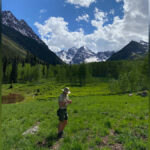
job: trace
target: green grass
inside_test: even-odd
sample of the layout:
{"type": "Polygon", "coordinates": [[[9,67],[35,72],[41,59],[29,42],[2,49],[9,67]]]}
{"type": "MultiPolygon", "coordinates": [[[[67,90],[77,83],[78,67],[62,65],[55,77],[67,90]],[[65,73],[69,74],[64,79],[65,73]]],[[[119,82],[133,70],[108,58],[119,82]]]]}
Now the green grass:
{"type": "MultiPolygon", "coordinates": [[[[60,89],[67,85],[56,84],[51,86],[50,82],[42,81],[36,84],[16,84],[12,90],[14,92],[22,93],[27,97],[25,101],[20,103],[14,104],[6,104],[2,106],[3,111],[2,118],[2,126],[3,144],[4,150],[16,149],[27,150],[47,150],[51,148],[56,144],[60,150],[99,150],[97,149],[105,150],[109,150],[117,143],[121,144],[125,150],[146,150],[148,134],[148,97],[143,98],[139,96],[134,95],[130,97],[127,94],[123,95],[105,95],[109,93],[106,82],[102,82],[84,87],[70,87],[72,93],[71,93],[70,97],[72,100],[72,104],[68,106],[68,110],[69,118],[67,127],[65,129],[65,137],[58,142],[56,140],[57,128],[58,120],[56,113],[58,106],[57,97],[61,93],[60,89]],[[40,122],[40,129],[36,134],[23,136],[22,133],[31,127],[37,123],[35,122],[40,122]],[[36,89],[40,89],[39,95],[37,95],[33,100],[32,95],[36,89]],[[41,142],[45,140],[48,142],[43,146],[36,144],[41,142]],[[106,144],[103,143],[103,139],[108,137],[108,140],[106,144]],[[114,133],[112,136],[110,133],[112,130],[114,133]]],[[[6,94],[12,91],[8,90],[9,85],[3,85],[3,89],[6,94]]]]}
{"type": "Polygon", "coordinates": [[[65,86],[69,86],[71,91],[70,97],[71,96],[79,96],[96,95],[100,95],[104,94],[105,95],[110,93],[108,89],[108,84],[105,82],[103,82],[99,79],[95,79],[93,83],[87,84],[87,85],[83,87],[79,86],[72,86],[69,84],[59,84],[54,81],[48,80],[42,80],[38,82],[37,82],[22,84],[21,83],[13,84],[13,89],[9,89],[10,85],[11,84],[3,84],[2,87],[2,91],[3,95],[6,95],[10,93],[17,93],[22,94],[25,98],[25,100],[29,100],[28,101],[36,99],[49,99],[53,98],[58,97],[61,91],[65,86]],[[36,94],[37,94],[34,98],[32,96],[36,94]],[[39,92],[36,91],[39,90],[39,92]]]}

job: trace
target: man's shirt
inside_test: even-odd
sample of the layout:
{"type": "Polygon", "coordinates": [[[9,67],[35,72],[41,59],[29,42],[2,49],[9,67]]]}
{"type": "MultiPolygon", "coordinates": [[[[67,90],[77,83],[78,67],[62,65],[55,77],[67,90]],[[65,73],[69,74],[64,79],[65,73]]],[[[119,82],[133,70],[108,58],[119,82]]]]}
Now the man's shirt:
{"type": "MultiPolygon", "coordinates": [[[[61,102],[66,102],[68,99],[69,101],[69,99],[68,95],[62,93],[59,97],[58,99],[58,103],[61,102]]],[[[61,107],[60,105],[59,108],[64,109],[68,108],[67,107],[67,104],[64,104],[66,105],[61,107]]]]}

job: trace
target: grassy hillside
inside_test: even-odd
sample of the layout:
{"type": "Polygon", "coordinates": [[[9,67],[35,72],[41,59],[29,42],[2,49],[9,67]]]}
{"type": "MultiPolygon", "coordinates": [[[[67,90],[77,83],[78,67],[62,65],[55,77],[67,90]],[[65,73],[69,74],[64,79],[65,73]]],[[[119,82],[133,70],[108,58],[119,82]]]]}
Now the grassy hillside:
{"type": "Polygon", "coordinates": [[[10,85],[3,85],[3,95],[10,93],[19,93],[25,96],[25,101],[20,103],[12,104],[4,104],[3,106],[2,122],[3,120],[2,128],[4,150],[16,149],[31,150],[46,150],[50,149],[69,150],[109,150],[119,147],[120,149],[131,150],[146,150],[148,134],[148,99],[146,96],[145,98],[138,96],[133,92],[133,96],[123,95],[107,95],[110,94],[107,83],[99,80],[90,85],[85,86],[87,87],[71,87],[68,85],[56,84],[49,81],[44,81],[32,84],[14,84],[14,88],[12,90],[8,89],[10,85]],[[61,92],[61,89],[65,86],[69,86],[71,90],[70,98],[73,100],[72,104],[68,107],[69,119],[68,124],[65,130],[65,137],[57,142],[56,137],[58,120],[56,113],[58,107],[57,98],[61,92]],[[39,129],[37,133],[33,134],[22,135],[26,130],[39,123],[39,129]]]}
{"type": "Polygon", "coordinates": [[[5,35],[3,33],[2,35],[2,52],[3,56],[9,57],[13,58],[12,57],[20,56],[18,57],[24,58],[25,58],[25,57],[27,53],[27,51],[21,46],[15,42],[13,41],[5,35]]]}

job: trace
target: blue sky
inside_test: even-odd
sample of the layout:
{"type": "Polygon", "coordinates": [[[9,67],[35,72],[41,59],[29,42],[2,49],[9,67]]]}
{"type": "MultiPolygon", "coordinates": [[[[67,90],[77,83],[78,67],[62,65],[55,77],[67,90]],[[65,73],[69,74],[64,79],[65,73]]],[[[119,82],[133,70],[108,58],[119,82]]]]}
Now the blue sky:
{"type": "Polygon", "coordinates": [[[135,22],[140,23],[141,27],[146,24],[146,19],[144,18],[148,16],[148,10],[147,6],[148,0],[145,0],[142,4],[142,0],[133,0],[132,2],[129,0],[2,0],[2,10],[9,10],[19,19],[24,19],[29,25],[49,47],[52,51],[58,51],[62,49],[66,49],[74,46],[79,47],[84,45],[88,47],[94,51],[117,50],[127,43],[131,40],[147,40],[146,37],[147,29],[145,28],[144,32],[138,33],[139,27],[137,26],[131,30],[132,26],[135,22]],[[143,18],[139,15],[139,12],[143,14],[143,18]],[[130,25],[126,24],[132,19],[130,25]],[[136,2],[137,7],[134,6],[136,2]],[[136,27],[137,31],[134,31],[136,27]],[[129,32],[126,31],[129,29],[129,32]]]}

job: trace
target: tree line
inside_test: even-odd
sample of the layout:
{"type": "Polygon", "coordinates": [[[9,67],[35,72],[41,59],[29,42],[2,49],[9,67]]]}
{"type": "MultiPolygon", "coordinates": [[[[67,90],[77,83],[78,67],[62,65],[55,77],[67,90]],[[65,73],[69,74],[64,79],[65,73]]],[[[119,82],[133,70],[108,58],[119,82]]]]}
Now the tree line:
{"type": "Polygon", "coordinates": [[[144,58],[146,59],[142,61],[113,61],[99,62],[84,64],[74,64],[70,65],[66,64],[60,65],[53,65],[45,64],[41,62],[35,58],[27,57],[26,59],[22,59],[16,58],[13,59],[3,58],[3,83],[22,83],[38,81],[38,80],[43,79],[55,80],[57,82],[67,83],[71,83],[73,85],[78,85],[83,86],[87,84],[88,82],[92,82],[94,78],[101,78],[101,77],[110,79],[109,86],[110,90],[115,93],[117,92],[120,93],[134,91],[147,89],[148,73],[148,57],[144,58]]]}

